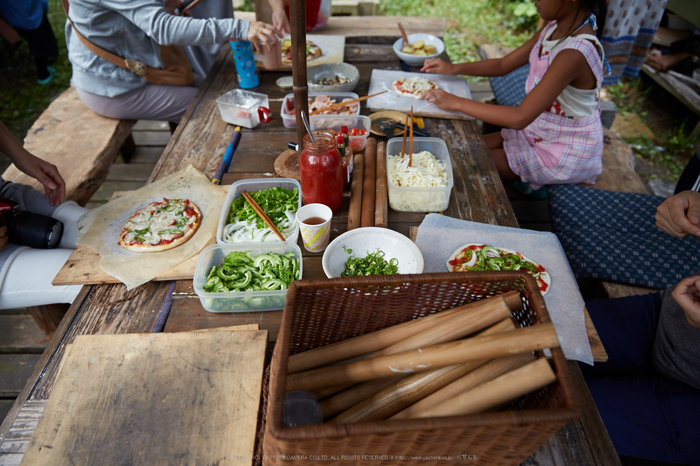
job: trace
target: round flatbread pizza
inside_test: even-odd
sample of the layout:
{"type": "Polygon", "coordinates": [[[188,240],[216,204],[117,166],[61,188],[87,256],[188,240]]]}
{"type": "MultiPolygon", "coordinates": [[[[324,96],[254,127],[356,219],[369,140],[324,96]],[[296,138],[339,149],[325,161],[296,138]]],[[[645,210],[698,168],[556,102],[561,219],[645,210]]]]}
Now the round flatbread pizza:
{"type": "Polygon", "coordinates": [[[453,253],[446,262],[447,269],[454,272],[469,271],[518,270],[528,271],[536,280],[542,295],[548,293],[551,283],[551,277],[544,267],[529,259],[516,251],[504,248],[498,248],[488,245],[471,243],[462,246],[453,253]]]}
{"type": "MultiPolygon", "coordinates": [[[[306,44],[306,56],[307,62],[319,58],[322,54],[321,48],[311,41],[307,39],[306,44]]],[[[282,42],[282,64],[292,64],[292,58],[291,39],[284,39],[282,42]]]]}
{"type": "Polygon", "coordinates": [[[439,88],[435,82],[422,77],[411,77],[397,80],[393,82],[393,89],[398,96],[415,98],[416,99],[422,99],[423,94],[427,91],[433,89],[437,89],[439,88]]]}
{"type": "Polygon", "coordinates": [[[176,198],[172,199],[163,198],[163,200],[153,202],[133,213],[126,221],[121,231],[118,244],[131,251],[138,252],[159,252],[174,248],[188,241],[195,233],[201,224],[202,220],[202,214],[198,207],[190,201],[176,198]]]}

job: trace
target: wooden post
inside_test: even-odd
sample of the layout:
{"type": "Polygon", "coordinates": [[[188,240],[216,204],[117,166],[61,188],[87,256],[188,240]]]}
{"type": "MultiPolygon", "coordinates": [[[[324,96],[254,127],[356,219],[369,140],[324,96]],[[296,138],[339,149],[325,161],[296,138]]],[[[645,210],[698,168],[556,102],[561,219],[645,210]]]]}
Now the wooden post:
{"type": "Polygon", "coordinates": [[[293,91],[295,103],[295,108],[297,141],[300,152],[303,147],[303,138],[306,132],[301,116],[302,109],[308,117],[308,94],[307,73],[306,50],[306,5],[305,0],[290,0],[290,16],[293,86],[293,91]]]}

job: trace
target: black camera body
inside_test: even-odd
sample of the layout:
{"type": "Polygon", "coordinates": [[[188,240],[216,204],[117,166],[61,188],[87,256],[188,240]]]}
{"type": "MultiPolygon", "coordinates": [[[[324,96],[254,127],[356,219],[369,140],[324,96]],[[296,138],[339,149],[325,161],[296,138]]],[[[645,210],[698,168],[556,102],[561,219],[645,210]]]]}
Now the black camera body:
{"type": "Polygon", "coordinates": [[[11,199],[0,196],[0,226],[7,226],[7,231],[8,241],[15,244],[28,246],[33,248],[42,249],[52,249],[57,247],[62,237],[63,231],[63,222],[48,216],[29,212],[17,209],[18,203],[11,199]]]}

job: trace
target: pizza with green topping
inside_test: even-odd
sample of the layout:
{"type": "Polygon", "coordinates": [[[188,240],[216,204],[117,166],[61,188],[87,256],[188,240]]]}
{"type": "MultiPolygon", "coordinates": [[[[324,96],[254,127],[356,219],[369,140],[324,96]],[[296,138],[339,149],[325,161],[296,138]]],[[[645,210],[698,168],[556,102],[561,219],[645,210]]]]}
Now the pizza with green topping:
{"type": "Polygon", "coordinates": [[[518,251],[481,244],[466,244],[455,251],[446,262],[447,269],[454,272],[471,271],[520,270],[527,271],[535,278],[542,295],[548,293],[551,283],[551,277],[544,267],[525,257],[518,251]]]}
{"type": "Polygon", "coordinates": [[[131,251],[138,252],[159,252],[174,248],[188,241],[195,233],[201,224],[202,214],[195,204],[190,201],[176,198],[172,199],[163,198],[163,200],[153,202],[133,213],[127,220],[123,226],[118,244],[131,251]]]}

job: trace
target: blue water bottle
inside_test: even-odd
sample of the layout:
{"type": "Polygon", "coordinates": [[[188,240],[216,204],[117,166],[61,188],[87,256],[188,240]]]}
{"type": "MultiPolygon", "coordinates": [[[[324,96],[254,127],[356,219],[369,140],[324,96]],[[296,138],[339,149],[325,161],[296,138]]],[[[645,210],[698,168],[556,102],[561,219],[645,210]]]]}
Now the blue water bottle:
{"type": "Polygon", "coordinates": [[[238,78],[239,86],[242,88],[252,88],[259,85],[259,78],[255,63],[251,41],[237,41],[231,40],[230,44],[232,51],[238,78]]]}

